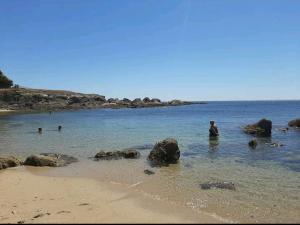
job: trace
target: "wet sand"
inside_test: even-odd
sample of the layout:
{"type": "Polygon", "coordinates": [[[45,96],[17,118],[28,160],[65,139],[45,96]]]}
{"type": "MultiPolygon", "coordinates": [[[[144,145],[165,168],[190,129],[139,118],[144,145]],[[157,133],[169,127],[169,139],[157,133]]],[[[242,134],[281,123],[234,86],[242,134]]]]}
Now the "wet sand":
{"type": "Polygon", "coordinates": [[[162,202],[134,192],[130,190],[130,187],[109,183],[100,182],[92,179],[69,177],[59,177],[39,176],[22,167],[0,171],[0,191],[1,195],[0,208],[0,223],[105,223],[219,223],[228,222],[216,216],[204,212],[194,211],[166,202],[162,202]]]}

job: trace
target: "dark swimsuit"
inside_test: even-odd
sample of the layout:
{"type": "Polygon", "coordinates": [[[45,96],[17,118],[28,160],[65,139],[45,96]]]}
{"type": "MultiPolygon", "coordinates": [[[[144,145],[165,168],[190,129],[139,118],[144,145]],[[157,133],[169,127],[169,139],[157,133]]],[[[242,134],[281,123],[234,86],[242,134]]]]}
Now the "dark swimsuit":
{"type": "Polygon", "coordinates": [[[211,126],[209,130],[209,136],[211,137],[215,137],[219,135],[218,132],[218,128],[214,126],[211,126]]]}

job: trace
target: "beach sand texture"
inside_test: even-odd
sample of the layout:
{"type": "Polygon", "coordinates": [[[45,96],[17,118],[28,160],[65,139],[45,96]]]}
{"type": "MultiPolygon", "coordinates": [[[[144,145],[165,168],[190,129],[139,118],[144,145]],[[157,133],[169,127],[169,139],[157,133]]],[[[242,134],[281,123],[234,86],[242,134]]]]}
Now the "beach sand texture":
{"type": "Polygon", "coordinates": [[[0,223],[218,223],[227,222],[214,215],[188,210],[182,207],[153,199],[130,191],[130,187],[121,187],[115,184],[102,183],[92,179],[78,178],[46,177],[35,175],[28,171],[23,167],[4,170],[0,172],[0,191],[1,195],[0,208],[0,223]]]}

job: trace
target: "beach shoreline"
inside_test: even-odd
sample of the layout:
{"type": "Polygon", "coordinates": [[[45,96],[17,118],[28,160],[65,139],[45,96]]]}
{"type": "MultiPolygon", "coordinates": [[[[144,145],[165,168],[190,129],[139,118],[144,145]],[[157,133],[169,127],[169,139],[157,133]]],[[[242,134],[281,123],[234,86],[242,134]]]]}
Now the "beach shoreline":
{"type": "Polygon", "coordinates": [[[223,223],[230,222],[217,216],[203,212],[196,211],[167,202],[159,201],[133,191],[128,187],[113,183],[106,183],[86,178],[58,177],[40,176],[32,173],[23,166],[16,168],[11,168],[0,172],[0,189],[2,197],[0,208],[0,223],[102,223],[223,223]]]}

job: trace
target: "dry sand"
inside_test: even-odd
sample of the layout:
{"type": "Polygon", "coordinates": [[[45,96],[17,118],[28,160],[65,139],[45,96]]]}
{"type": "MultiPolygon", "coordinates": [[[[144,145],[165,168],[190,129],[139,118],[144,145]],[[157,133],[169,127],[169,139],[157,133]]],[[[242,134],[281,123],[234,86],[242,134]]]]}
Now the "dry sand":
{"type": "Polygon", "coordinates": [[[102,183],[96,180],[83,178],[48,177],[35,175],[31,173],[24,167],[0,170],[0,223],[105,223],[218,223],[227,222],[213,215],[196,211],[167,202],[163,202],[134,192],[128,187],[107,183],[102,183]]]}

